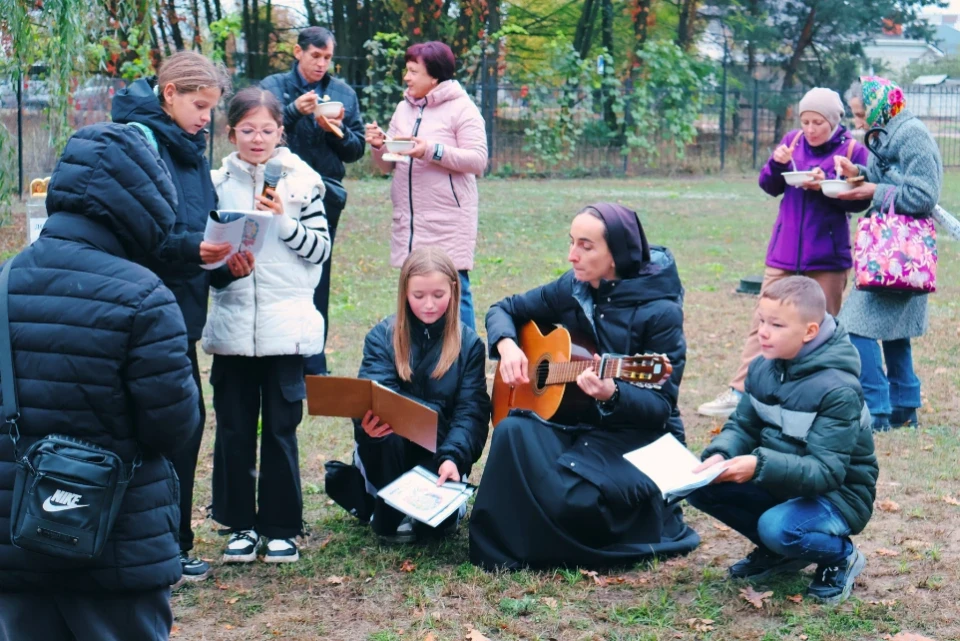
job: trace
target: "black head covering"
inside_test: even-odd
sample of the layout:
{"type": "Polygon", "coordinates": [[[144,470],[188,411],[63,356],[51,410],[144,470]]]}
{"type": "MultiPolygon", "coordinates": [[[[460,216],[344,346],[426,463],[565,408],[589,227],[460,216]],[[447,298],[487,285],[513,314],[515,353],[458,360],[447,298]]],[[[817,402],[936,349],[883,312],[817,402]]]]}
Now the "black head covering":
{"type": "Polygon", "coordinates": [[[650,249],[637,213],[621,205],[612,203],[598,203],[588,206],[600,214],[607,231],[607,242],[613,256],[618,276],[624,279],[637,277],[650,261],[650,249]]]}

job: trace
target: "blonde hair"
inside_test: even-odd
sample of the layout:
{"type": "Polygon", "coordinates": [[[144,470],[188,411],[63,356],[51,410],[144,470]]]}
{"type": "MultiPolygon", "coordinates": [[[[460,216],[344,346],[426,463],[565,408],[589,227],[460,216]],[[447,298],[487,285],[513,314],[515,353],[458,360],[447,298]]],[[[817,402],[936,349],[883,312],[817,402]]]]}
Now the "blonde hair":
{"type": "Polygon", "coordinates": [[[411,320],[412,313],[407,302],[407,292],[410,280],[413,276],[422,276],[437,271],[448,279],[451,289],[451,295],[449,305],[444,315],[446,320],[444,330],[440,358],[430,378],[437,379],[442,378],[458,358],[461,346],[460,305],[461,292],[459,275],[451,259],[443,250],[433,247],[425,247],[412,251],[402,265],[399,279],[397,309],[393,340],[396,368],[400,379],[409,382],[412,378],[412,369],[410,364],[411,320]]]}
{"type": "Polygon", "coordinates": [[[207,88],[217,88],[223,96],[230,91],[231,84],[225,68],[222,63],[215,63],[196,51],[180,51],[164,60],[159,69],[157,80],[157,92],[160,103],[164,104],[163,90],[169,84],[173,84],[177,92],[181,94],[192,93],[207,88]]]}
{"type": "Polygon", "coordinates": [[[782,304],[790,304],[796,307],[803,321],[821,323],[826,315],[826,298],[821,286],[817,281],[805,276],[795,275],[776,281],[763,291],[761,298],[776,301],[782,304]]]}

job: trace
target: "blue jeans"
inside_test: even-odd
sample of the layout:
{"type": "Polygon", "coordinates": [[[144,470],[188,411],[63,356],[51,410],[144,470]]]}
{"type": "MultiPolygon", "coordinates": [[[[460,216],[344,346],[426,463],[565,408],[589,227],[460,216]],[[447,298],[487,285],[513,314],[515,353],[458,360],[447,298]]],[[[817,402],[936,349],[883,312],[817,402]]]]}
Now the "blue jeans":
{"type": "Polygon", "coordinates": [[[873,416],[882,415],[890,415],[893,408],[917,408],[921,407],[920,382],[913,369],[911,342],[909,338],[882,342],[882,356],[880,344],[876,340],[857,335],[850,334],[851,341],[860,354],[861,364],[860,381],[868,408],[873,416]],[[884,372],[884,360],[887,366],[884,372]]]}
{"type": "Polygon", "coordinates": [[[760,547],[785,557],[800,559],[823,565],[834,565],[847,558],[855,549],[849,538],[850,528],[837,507],[823,497],[791,499],[783,502],[752,482],[743,484],[723,483],[703,487],[686,498],[690,504],[734,529],[760,547]]]}
{"type": "Polygon", "coordinates": [[[469,277],[469,271],[460,269],[459,274],[461,285],[461,290],[460,313],[462,322],[472,329],[476,330],[476,322],[469,277]]]}

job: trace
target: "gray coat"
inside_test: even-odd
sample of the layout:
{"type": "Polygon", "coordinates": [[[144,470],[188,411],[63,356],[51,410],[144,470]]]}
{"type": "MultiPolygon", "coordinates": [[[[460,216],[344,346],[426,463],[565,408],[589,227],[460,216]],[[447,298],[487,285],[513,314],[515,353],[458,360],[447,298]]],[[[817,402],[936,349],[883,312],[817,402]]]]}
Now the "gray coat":
{"type": "MultiPolygon", "coordinates": [[[[892,119],[880,134],[875,154],[871,154],[867,167],[860,167],[861,173],[870,182],[878,185],[871,207],[872,211],[880,210],[891,191],[896,213],[921,217],[930,215],[939,200],[943,176],[942,160],[937,144],[923,123],[908,110],[904,110],[892,119]]],[[[928,328],[927,296],[888,292],[864,291],[854,289],[842,307],[838,318],[850,333],[878,340],[887,341],[922,336],[928,328]]]]}

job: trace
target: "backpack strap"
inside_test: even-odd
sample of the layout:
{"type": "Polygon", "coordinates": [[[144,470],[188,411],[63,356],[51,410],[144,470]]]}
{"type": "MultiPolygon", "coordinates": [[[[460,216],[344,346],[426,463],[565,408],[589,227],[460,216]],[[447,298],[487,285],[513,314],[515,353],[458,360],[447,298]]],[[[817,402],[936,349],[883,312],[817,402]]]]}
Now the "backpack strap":
{"type": "Polygon", "coordinates": [[[795,136],[791,142],[789,146],[794,149],[799,139],[803,134],[803,132],[801,129],[795,136]]]}
{"type": "Polygon", "coordinates": [[[14,369],[13,365],[12,340],[10,332],[8,284],[11,267],[14,261],[10,258],[0,272],[0,385],[3,397],[2,410],[2,417],[9,437],[14,444],[15,459],[20,459],[16,448],[19,438],[19,431],[17,423],[19,416],[19,410],[14,369]]]}
{"type": "Polygon", "coordinates": [[[148,142],[153,149],[159,153],[158,143],[154,132],[147,126],[138,122],[131,122],[127,124],[134,127],[142,132],[147,139],[148,142]]]}
{"type": "Polygon", "coordinates": [[[848,147],[846,153],[846,157],[848,160],[852,160],[852,157],[856,143],[855,139],[851,138],[849,142],[848,147]]]}

